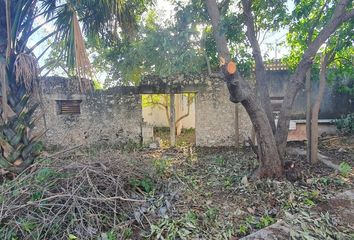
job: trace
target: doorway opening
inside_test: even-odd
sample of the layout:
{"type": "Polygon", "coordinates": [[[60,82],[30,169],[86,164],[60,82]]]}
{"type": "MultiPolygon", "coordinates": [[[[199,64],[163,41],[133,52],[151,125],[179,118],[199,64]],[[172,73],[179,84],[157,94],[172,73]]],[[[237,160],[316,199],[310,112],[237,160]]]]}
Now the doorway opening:
{"type": "Polygon", "coordinates": [[[189,146],[194,145],[196,140],[195,135],[195,107],[196,93],[192,93],[169,94],[143,94],[142,97],[143,133],[143,141],[145,144],[149,144],[153,146],[165,148],[173,146],[189,146]]]}

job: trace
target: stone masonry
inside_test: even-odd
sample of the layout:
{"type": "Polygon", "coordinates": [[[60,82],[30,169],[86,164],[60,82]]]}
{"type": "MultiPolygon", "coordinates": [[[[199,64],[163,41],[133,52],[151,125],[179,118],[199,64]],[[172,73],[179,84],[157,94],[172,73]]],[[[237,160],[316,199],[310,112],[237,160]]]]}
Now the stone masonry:
{"type": "MultiPolygon", "coordinates": [[[[225,84],[220,78],[203,75],[195,76],[179,76],[175,79],[147,78],[137,87],[116,87],[105,90],[100,90],[84,95],[80,93],[77,83],[68,79],[59,77],[50,77],[40,80],[47,130],[44,140],[46,144],[66,147],[81,144],[99,144],[104,143],[118,145],[130,141],[138,143],[142,141],[142,129],[144,125],[142,121],[141,94],[156,93],[174,93],[193,92],[197,93],[196,102],[196,146],[235,146],[235,105],[229,101],[229,95],[225,84]],[[80,114],[59,114],[59,103],[64,100],[80,100],[80,114]]],[[[240,121],[242,132],[240,142],[246,141],[246,132],[251,132],[251,123],[241,107],[240,121]]],[[[44,124],[41,120],[38,128],[44,128],[44,124]]]]}
{"type": "MultiPolygon", "coordinates": [[[[104,143],[117,145],[131,141],[138,143],[147,141],[141,137],[151,135],[151,129],[146,129],[146,125],[142,121],[141,94],[162,94],[196,92],[195,114],[196,140],[196,146],[236,146],[236,132],[235,105],[229,101],[229,95],[226,85],[221,77],[217,74],[201,74],[189,76],[180,75],[163,78],[151,76],[143,78],[139,86],[121,86],[110,88],[106,90],[99,90],[84,95],[80,93],[78,83],[62,77],[49,77],[40,80],[40,84],[45,112],[47,131],[44,139],[47,144],[65,147],[77,144],[100,144],[104,143]],[[74,114],[61,114],[61,103],[66,100],[80,100],[80,113],[74,114]]],[[[330,123],[331,119],[339,118],[341,114],[353,112],[354,102],[351,95],[336,93],[332,88],[326,88],[324,100],[321,106],[320,117],[321,121],[326,121],[330,123]]],[[[266,72],[269,83],[271,99],[281,105],[282,100],[289,75],[288,71],[281,69],[266,72]]],[[[244,108],[238,103],[238,123],[239,141],[242,145],[252,134],[252,124],[244,108]]],[[[295,101],[292,119],[298,121],[304,118],[305,109],[303,92],[300,92],[295,101]]],[[[295,122],[295,130],[290,130],[290,136],[295,135],[291,132],[297,131],[295,122]]],[[[44,128],[43,120],[37,128],[44,128]]],[[[62,109],[66,110],[67,106],[62,109]]],[[[314,96],[318,93],[314,92],[314,96]]]]}

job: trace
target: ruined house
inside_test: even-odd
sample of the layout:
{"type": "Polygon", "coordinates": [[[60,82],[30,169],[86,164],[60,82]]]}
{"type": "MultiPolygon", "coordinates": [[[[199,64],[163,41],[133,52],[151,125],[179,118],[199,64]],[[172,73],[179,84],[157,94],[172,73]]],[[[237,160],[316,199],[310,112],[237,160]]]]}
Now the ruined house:
{"type": "MultiPolygon", "coordinates": [[[[196,94],[195,101],[195,129],[197,146],[235,146],[237,138],[242,145],[252,136],[252,125],[245,111],[241,105],[237,106],[229,101],[229,94],[225,83],[220,77],[203,74],[188,77],[183,75],[165,78],[151,77],[144,78],[139,86],[123,86],[115,87],[104,90],[97,90],[88,94],[81,94],[76,83],[65,78],[59,77],[48,77],[40,80],[40,85],[45,113],[45,121],[40,121],[37,128],[48,128],[44,140],[49,145],[64,147],[80,144],[100,144],[105,143],[113,145],[123,144],[127,142],[141,142],[153,139],[152,127],[143,122],[141,94],[173,93],[178,94],[191,92],[196,94]]],[[[336,130],[331,122],[343,114],[353,112],[354,106],[351,96],[339,93],[327,86],[321,107],[320,116],[320,132],[329,134],[336,130]]],[[[288,70],[275,67],[268,69],[268,78],[273,109],[276,115],[279,110],[289,75],[288,70]]],[[[304,90],[298,94],[294,105],[292,120],[290,125],[289,140],[306,140],[305,112],[306,100],[304,90]]],[[[314,87],[315,94],[318,90],[314,87]]]]}

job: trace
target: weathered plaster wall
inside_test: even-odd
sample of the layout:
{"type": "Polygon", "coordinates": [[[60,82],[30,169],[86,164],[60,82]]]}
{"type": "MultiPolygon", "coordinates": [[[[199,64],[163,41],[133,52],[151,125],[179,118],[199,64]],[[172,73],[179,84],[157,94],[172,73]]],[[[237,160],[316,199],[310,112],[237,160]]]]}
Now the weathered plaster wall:
{"type": "MultiPolygon", "coordinates": [[[[229,101],[229,95],[226,85],[222,79],[216,75],[211,76],[202,74],[191,76],[174,76],[166,78],[150,77],[144,79],[139,86],[131,87],[117,87],[84,95],[79,94],[78,84],[74,81],[69,82],[66,78],[52,77],[41,80],[41,86],[48,130],[44,139],[49,145],[72,146],[78,144],[102,143],[119,144],[130,141],[140,142],[142,134],[142,117],[141,94],[159,93],[164,94],[174,93],[174,94],[190,92],[196,93],[195,110],[196,146],[235,146],[236,133],[235,114],[235,105],[229,101]],[[58,115],[56,100],[82,100],[81,107],[81,115],[58,115]]],[[[320,119],[339,117],[338,114],[353,112],[353,101],[349,96],[337,95],[327,89],[325,95],[324,108],[321,104],[320,119]]],[[[271,72],[267,73],[270,83],[270,96],[275,97],[282,97],[289,73],[283,71],[271,72]]],[[[241,144],[251,136],[252,125],[244,108],[239,104],[239,140],[241,144]]],[[[301,92],[295,101],[293,119],[301,118],[304,113],[303,97],[301,92]]],[[[303,126],[299,125],[298,134],[303,126]]],[[[151,136],[151,128],[148,132],[151,136]]]]}
{"type": "MultiPolygon", "coordinates": [[[[236,146],[236,105],[229,100],[229,93],[225,83],[220,79],[216,78],[212,78],[206,81],[210,83],[198,92],[196,99],[196,142],[198,146],[236,146]]],[[[248,139],[252,129],[252,125],[243,107],[239,103],[239,140],[241,144],[248,139]]]]}
{"type": "MultiPolygon", "coordinates": [[[[188,113],[188,109],[189,107],[189,112],[188,116],[184,118],[179,122],[182,128],[195,128],[195,102],[194,98],[188,108],[188,102],[187,97],[182,94],[175,94],[175,102],[176,120],[188,113]]],[[[168,119],[166,115],[166,109],[164,108],[165,104],[165,100],[161,98],[161,102],[164,106],[156,104],[152,106],[143,107],[142,112],[143,117],[145,122],[157,127],[169,127],[169,123],[168,119]]]]}
{"type": "MultiPolygon", "coordinates": [[[[140,86],[140,92],[149,93],[171,93],[192,92],[196,92],[195,109],[196,146],[235,146],[236,133],[235,129],[235,104],[230,102],[228,90],[224,81],[216,75],[212,76],[203,75],[185,76],[179,76],[164,78],[158,78],[150,77],[143,80],[140,86]]],[[[251,135],[252,125],[243,107],[239,105],[239,122],[240,136],[239,140],[241,144],[251,135]]]]}
{"type": "MultiPolygon", "coordinates": [[[[42,81],[43,97],[46,119],[47,131],[44,140],[48,145],[69,146],[80,144],[106,143],[116,145],[124,143],[128,141],[140,142],[141,138],[141,99],[139,95],[130,93],[129,88],[104,91],[98,91],[92,94],[85,95],[77,94],[78,90],[75,85],[66,81],[67,79],[57,78],[48,78],[42,81]],[[81,105],[81,114],[75,115],[58,115],[57,108],[57,100],[82,100],[81,105]]],[[[39,121],[42,123],[39,127],[43,127],[43,121],[39,121]]]]}
{"type": "MultiPolygon", "coordinates": [[[[335,119],[340,117],[341,115],[353,112],[354,110],[354,99],[351,95],[344,93],[339,93],[336,86],[330,86],[326,85],[324,93],[324,96],[321,103],[319,115],[319,119],[335,119]]],[[[282,70],[280,71],[267,71],[267,79],[269,83],[270,97],[283,97],[287,86],[288,80],[291,74],[288,70],[282,70]]],[[[304,87],[299,91],[296,97],[292,111],[292,119],[305,119],[306,107],[306,93],[304,87]]],[[[318,94],[318,82],[314,82],[312,85],[312,102],[314,102],[318,94]]]]}
{"type": "MultiPolygon", "coordinates": [[[[46,114],[47,130],[44,140],[48,145],[70,146],[81,144],[88,144],[105,142],[111,144],[119,144],[129,141],[140,142],[142,134],[142,119],[141,94],[152,93],[173,93],[192,92],[196,93],[195,109],[196,145],[201,146],[235,146],[235,105],[229,101],[229,95],[225,84],[221,78],[202,75],[197,76],[179,76],[175,80],[167,79],[153,78],[143,81],[141,85],[136,87],[117,87],[84,95],[79,94],[78,85],[74,82],[70,82],[64,78],[54,77],[43,79],[41,83],[44,106],[46,114]],[[58,115],[56,100],[81,100],[81,115],[58,115]]],[[[251,123],[241,105],[240,107],[239,119],[240,137],[241,143],[248,138],[251,131],[251,123]]],[[[43,128],[43,123],[38,126],[43,128]]]]}

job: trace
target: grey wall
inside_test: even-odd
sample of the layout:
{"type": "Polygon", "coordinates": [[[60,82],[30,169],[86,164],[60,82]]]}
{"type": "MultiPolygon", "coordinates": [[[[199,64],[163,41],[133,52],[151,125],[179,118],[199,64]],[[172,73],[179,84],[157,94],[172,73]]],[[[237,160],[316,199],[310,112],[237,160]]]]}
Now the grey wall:
{"type": "MultiPolygon", "coordinates": [[[[334,87],[326,86],[323,99],[320,108],[319,119],[338,119],[341,115],[349,113],[354,112],[354,101],[353,96],[346,94],[337,92],[334,87]]],[[[270,93],[271,97],[283,97],[290,75],[289,71],[267,71],[267,77],[269,84],[270,93]]],[[[292,115],[292,119],[305,119],[306,105],[306,94],[304,88],[300,90],[295,100],[292,115]]],[[[312,83],[312,89],[313,103],[318,93],[318,83],[312,83]]]]}
{"type": "MultiPolygon", "coordinates": [[[[76,86],[62,78],[49,78],[42,81],[43,97],[47,127],[47,131],[44,140],[48,145],[56,145],[61,147],[72,146],[79,144],[83,144],[106,143],[116,145],[122,144],[129,141],[140,142],[141,138],[141,98],[139,95],[130,93],[129,88],[124,88],[105,91],[97,91],[92,94],[83,95],[77,94],[78,90],[76,86]],[[56,100],[76,100],[82,100],[81,107],[81,114],[77,115],[58,115],[56,100]]],[[[41,119],[37,128],[44,128],[44,124],[41,119]]]]}
{"type": "MultiPolygon", "coordinates": [[[[235,105],[229,101],[229,95],[226,85],[222,79],[217,76],[202,75],[189,76],[175,76],[167,78],[159,78],[153,77],[145,78],[139,86],[133,87],[116,87],[84,95],[79,94],[78,84],[65,78],[57,77],[52,77],[41,79],[40,84],[43,95],[43,100],[48,130],[44,139],[48,145],[71,146],[77,144],[89,144],[98,143],[121,144],[129,141],[140,142],[142,133],[142,121],[141,94],[154,93],[173,93],[196,92],[196,145],[201,146],[235,146],[235,105]],[[71,100],[81,100],[81,115],[58,115],[56,100],[71,100]]],[[[320,119],[334,119],[345,113],[353,112],[354,108],[352,98],[347,95],[337,93],[327,86],[320,113],[320,119]]],[[[268,71],[268,78],[270,85],[270,96],[282,97],[290,74],[286,71],[268,71]]],[[[241,143],[248,139],[251,134],[252,125],[244,108],[239,103],[239,130],[241,143]]],[[[302,90],[296,97],[292,119],[305,119],[306,94],[302,90]]],[[[39,121],[38,129],[43,128],[43,122],[39,121]]],[[[312,90],[317,93],[317,86],[312,90]]]]}

